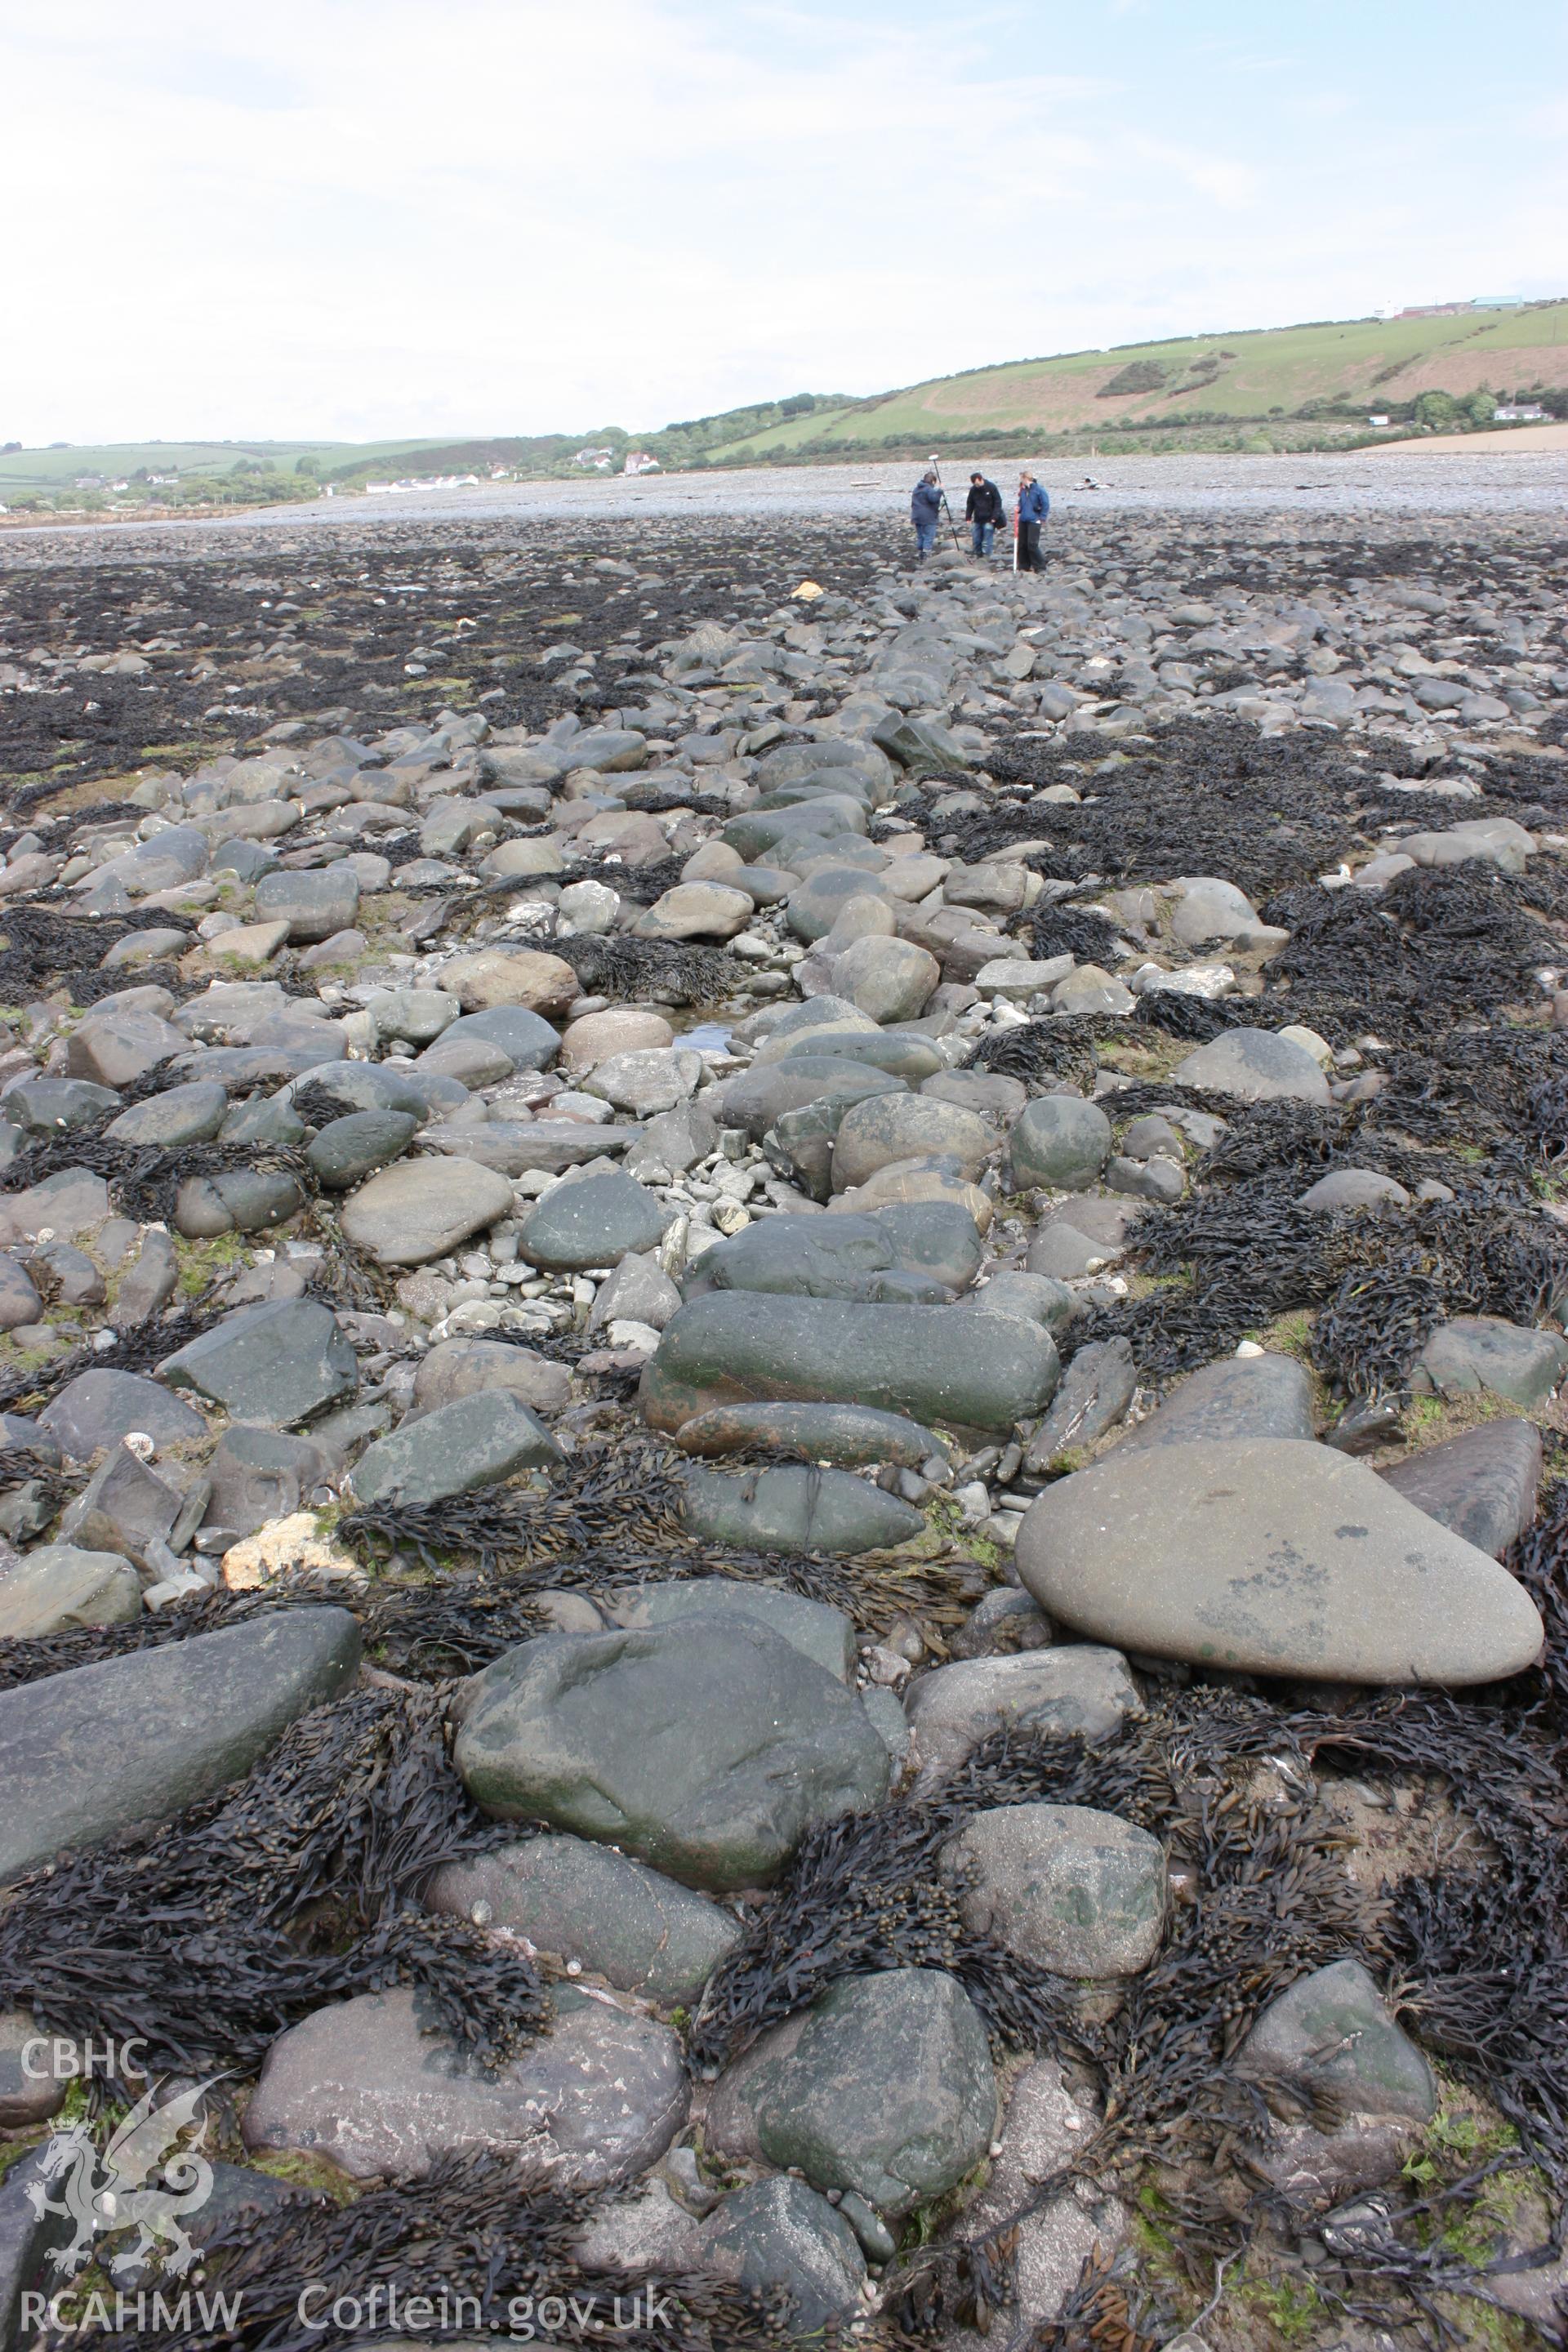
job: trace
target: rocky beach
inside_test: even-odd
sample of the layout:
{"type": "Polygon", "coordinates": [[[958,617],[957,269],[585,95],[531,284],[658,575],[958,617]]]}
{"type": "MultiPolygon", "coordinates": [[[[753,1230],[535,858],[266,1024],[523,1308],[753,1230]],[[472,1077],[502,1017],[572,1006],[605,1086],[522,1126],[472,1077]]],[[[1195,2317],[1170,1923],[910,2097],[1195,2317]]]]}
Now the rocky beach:
{"type": "Polygon", "coordinates": [[[422,507],[6,536],[0,576],[0,2344],[196,2347],[594,2342],[706,2352],[811,2343],[889,2352],[1349,2352],[1568,2343],[1568,459],[1126,461],[1056,499],[1044,576],[914,548],[889,469],[560,486],[422,507]]]}

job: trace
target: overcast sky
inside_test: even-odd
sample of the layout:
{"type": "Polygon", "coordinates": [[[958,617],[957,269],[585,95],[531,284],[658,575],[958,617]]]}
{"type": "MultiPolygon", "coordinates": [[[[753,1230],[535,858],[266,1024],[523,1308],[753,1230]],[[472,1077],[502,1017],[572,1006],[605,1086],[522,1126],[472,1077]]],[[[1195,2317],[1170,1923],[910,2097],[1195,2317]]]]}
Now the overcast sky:
{"type": "Polygon", "coordinates": [[[1568,289],[1568,16],[1558,0],[1316,0],[1310,8],[1228,0],[1075,0],[1075,5],[924,0],[281,0],[224,9],[206,0],[12,0],[0,12],[0,78],[9,94],[0,165],[5,221],[0,439],[95,441],[196,436],[340,438],[647,426],[802,390],[868,394],[966,366],[1144,338],[1366,313],[1386,304],[1568,289]]]}

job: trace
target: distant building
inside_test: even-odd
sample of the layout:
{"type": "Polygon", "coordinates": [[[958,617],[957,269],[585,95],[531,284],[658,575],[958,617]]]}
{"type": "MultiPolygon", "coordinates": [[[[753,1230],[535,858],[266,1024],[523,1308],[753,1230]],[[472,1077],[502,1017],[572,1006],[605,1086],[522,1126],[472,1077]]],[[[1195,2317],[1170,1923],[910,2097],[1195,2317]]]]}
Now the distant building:
{"type": "Polygon", "coordinates": [[[1514,296],[1473,297],[1468,307],[1477,310],[1488,310],[1507,309],[1524,306],[1525,298],[1514,296]]]}
{"type": "Polygon", "coordinates": [[[574,462],[581,467],[592,467],[597,470],[607,470],[615,462],[615,450],[607,447],[585,448],[576,453],[574,462]]]}
{"type": "Polygon", "coordinates": [[[364,486],[367,494],[407,494],[416,492],[460,487],[478,487],[478,475],[470,473],[466,475],[447,475],[402,478],[392,481],[368,481],[364,486]]]}
{"type": "Polygon", "coordinates": [[[1369,415],[1368,420],[1369,425],[1373,427],[1385,426],[1391,422],[1388,415],[1375,413],[1369,415]]]}
{"type": "Polygon", "coordinates": [[[103,489],[106,486],[104,478],[95,474],[87,474],[74,478],[74,488],[84,491],[103,489]]]}
{"type": "Polygon", "coordinates": [[[1538,403],[1510,403],[1496,406],[1493,412],[1494,421],[1500,423],[1520,423],[1543,420],[1546,415],[1544,408],[1538,403]]]}
{"type": "Polygon", "coordinates": [[[650,454],[643,451],[628,451],[624,463],[623,473],[627,476],[637,476],[661,469],[659,461],[650,454]]]}

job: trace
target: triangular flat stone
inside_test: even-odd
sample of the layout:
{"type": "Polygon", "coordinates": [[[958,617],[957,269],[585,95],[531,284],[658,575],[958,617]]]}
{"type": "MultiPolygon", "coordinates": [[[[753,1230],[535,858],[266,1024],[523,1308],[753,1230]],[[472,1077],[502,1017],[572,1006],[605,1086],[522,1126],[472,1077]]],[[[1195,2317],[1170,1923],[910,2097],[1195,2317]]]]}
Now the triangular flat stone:
{"type": "Polygon", "coordinates": [[[1050,1488],[1026,1512],[1015,1550],[1021,1581],[1049,1614],[1090,1637],[1122,1648],[1235,1670],[1364,1683],[1477,1684],[1521,1671],[1539,1655],[1543,1630],[1530,1596],[1496,1561],[1409,1505],[1367,1467],[1313,1442],[1267,1439],[1118,1450],[1050,1488]]]}

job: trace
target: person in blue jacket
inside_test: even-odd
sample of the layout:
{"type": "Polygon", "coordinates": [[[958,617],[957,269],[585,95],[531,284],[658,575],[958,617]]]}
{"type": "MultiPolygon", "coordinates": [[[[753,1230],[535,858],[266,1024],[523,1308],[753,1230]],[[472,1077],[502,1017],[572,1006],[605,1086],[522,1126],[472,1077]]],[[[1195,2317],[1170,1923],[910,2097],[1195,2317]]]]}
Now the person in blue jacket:
{"type": "Polygon", "coordinates": [[[1040,546],[1041,528],[1049,513],[1049,496],[1026,468],[1020,474],[1017,507],[1017,567],[1019,571],[1043,572],[1046,567],[1040,546]]]}
{"type": "Polygon", "coordinates": [[[934,547],[942,502],[939,480],[934,471],[928,471],[914,488],[911,496],[911,517],[917,541],[917,560],[922,562],[934,547]]]}

